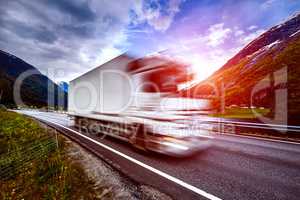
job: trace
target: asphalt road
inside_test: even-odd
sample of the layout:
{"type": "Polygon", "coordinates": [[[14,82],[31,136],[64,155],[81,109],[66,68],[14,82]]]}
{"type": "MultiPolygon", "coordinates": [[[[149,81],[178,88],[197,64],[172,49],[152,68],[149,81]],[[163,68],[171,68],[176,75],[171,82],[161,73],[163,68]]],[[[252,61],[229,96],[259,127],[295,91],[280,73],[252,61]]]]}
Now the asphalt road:
{"type": "Polygon", "coordinates": [[[282,199],[295,200],[300,198],[300,144],[289,142],[278,142],[270,140],[259,139],[248,137],[218,134],[214,135],[213,145],[210,148],[191,157],[182,159],[178,159],[156,154],[152,154],[145,152],[141,152],[131,147],[130,145],[108,137],[101,139],[96,137],[92,137],[97,143],[78,136],[72,127],[74,123],[65,114],[30,111],[17,111],[52,123],[57,127],[71,135],[76,136],[78,141],[84,143],[83,146],[87,146],[96,154],[112,165],[133,180],[143,184],[148,184],[169,194],[175,199],[273,199],[282,199]]]}

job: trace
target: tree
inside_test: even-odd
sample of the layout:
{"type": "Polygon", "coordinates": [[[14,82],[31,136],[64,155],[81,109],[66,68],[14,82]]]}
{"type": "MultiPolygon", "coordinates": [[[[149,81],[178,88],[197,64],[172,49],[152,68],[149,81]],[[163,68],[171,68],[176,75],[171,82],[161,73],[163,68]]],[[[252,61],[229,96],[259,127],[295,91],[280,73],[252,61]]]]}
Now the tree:
{"type": "Polygon", "coordinates": [[[3,90],[0,90],[0,104],[1,102],[2,96],[3,94],[3,90]]]}

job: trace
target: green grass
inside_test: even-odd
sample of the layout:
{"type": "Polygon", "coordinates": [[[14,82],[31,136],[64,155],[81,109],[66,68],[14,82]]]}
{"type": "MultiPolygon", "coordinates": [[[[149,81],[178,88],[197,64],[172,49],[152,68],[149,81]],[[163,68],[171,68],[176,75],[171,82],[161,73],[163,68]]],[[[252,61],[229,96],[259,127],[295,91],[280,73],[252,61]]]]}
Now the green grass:
{"type": "Polygon", "coordinates": [[[270,110],[266,108],[261,109],[259,108],[246,108],[237,107],[233,108],[226,108],[224,113],[215,113],[210,115],[210,116],[215,117],[229,118],[240,119],[255,119],[260,116],[264,116],[268,114],[270,110]],[[258,114],[255,114],[256,113],[258,114]]]}
{"type": "Polygon", "coordinates": [[[71,160],[66,153],[67,144],[62,137],[58,137],[58,148],[54,135],[39,125],[36,121],[13,112],[5,111],[2,109],[0,112],[0,199],[90,199],[95,199],[95,194],[94,182],[88,178],[80,164],[71,160]]]}

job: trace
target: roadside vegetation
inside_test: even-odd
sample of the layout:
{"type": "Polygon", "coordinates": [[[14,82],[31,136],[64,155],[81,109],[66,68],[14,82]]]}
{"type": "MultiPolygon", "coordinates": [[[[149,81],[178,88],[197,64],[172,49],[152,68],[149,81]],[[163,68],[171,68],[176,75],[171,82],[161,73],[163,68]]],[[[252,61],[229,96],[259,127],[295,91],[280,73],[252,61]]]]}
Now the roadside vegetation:
{"type": "Polygon", "coordinates": [[[93,181],[86,175],[84,169],[77,163],[75,164],[67,155],[66,149],[68,145],[62,137],[55,137],[54,131],[50,132],[41,127],[39,123],[31,119],[16,113],[4,110],[6,109],[1,107],[0,112],[0,199],[96,199],[96,194],[93,181]]]}
{"type": "Polygon", "coordinates": [[[240,107],[226,107],[224,111],[224,113],[218,113],[210,114],[210,116],[215,117],[229,118],[238,119],[255,119],[259,117],[260,116],[266,116],[270,111],[270,109],[266,108],[258,108],[240,107]]]}

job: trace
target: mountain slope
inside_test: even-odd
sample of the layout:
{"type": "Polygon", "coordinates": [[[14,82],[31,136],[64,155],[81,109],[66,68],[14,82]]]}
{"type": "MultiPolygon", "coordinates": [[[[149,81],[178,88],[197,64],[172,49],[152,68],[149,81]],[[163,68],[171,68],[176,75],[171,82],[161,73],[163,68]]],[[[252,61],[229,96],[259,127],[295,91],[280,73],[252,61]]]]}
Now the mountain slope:
{"type": "Polygon", "coordinates": [[[29,76],[22,82],[21,87],[21,94],[22,100],[26,105],[31,106],[43,107],[44,106],[55,106],[66,107],[67,103],[67,93],[61,89],[52,81],[47,77],[41,74],[36,68],[19,58],[15,57],[15,56],[0,50],[0,97],[1,95],[0,103],[9,106],[14,106],[17,104],[14,100],[13,90],[16,79],[24,72],[29,71],[34,73],[34,75],[29,76]],[[58,97],[60,99],[58,102],[58,97]]]}
{"type": "MultiPolygon", "coordinates": [[[[214,96],[219,100],[223,97],[224,105],[228,106],[232,105],[247,106],[262,106],[270,109],[273,116],[276,111],[276,106],[283,108],[287,103],[288,114],[291,119],[292,123],[296,123],[300,118],[300,88],[299,84],[300,76],[300,14],[292,17],[287,21],[272,28],[250,43],[231,59],[222,67],[206,80],[194,87],[189,91],[193,96],[201,97],[209,95],[214,96]],[[283,99],[284,91],[287,91],[287,102],[283,99]]],[[[284,112],[282,109],[280,112],[284,112]]]]}

